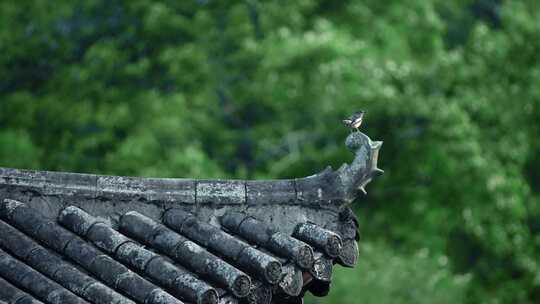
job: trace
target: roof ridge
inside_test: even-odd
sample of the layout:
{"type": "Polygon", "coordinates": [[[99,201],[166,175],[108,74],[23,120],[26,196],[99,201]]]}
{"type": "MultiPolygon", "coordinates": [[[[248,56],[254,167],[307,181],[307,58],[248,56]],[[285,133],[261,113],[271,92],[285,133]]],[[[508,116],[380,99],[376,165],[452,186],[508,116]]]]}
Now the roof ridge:
{"type": "Polygon", "coordinates": [[[189,204],[248,204],[257,203],[262,200],[276,204],[319,205],[323,202],[341,205],[352,202],[358,194],[358,190],[365,192],[365,186],[374,177],[383,172],[377,166],[377,158],[382,142],[373,141],[363,133],[356,132],[349,135],[346,140],[346,146],[356,155],[350,165],[344,165],[335,172],[329,167],[319,173],[308,176],[291,179],[248,180],[238,179],[201,179],[116,176],[92,174],[6,168],[0,167],[0,185],[23,187],[36,190],[43,195],[57,195],[90,199],[129,199],[136,198],[147,201],[159,201],[189,204]]]}

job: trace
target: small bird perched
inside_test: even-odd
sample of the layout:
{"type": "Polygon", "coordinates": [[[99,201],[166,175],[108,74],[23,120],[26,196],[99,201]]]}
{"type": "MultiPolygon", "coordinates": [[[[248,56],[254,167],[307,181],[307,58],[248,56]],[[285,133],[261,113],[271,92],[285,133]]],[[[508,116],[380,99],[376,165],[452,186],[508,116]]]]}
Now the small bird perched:
{"type": "Polygon", "coordinates": [[[356,129],[358,131],[359,131],[358,128],[361,126],[364,114],[365,114],[365,111],[354,112],[349,118],[343,120],[343,122],[344,124],[352,129],[356,129]]]}

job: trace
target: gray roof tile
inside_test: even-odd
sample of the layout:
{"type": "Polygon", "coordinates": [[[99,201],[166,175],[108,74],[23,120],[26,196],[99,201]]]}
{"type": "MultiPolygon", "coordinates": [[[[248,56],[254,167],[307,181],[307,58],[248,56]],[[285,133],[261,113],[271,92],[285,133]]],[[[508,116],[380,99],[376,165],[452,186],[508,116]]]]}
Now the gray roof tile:
{"type": "MultiPolygon", "coordinates": [[[[209,304],[242,302],[257,304],[269,304],[274,296],[289,300],[303,295],[305,273],[311,274],[316,282],[330,282],[334,261],[349,266],[355,264],[357,258],[356,233],[349,232],[343,242],[337,233],[311,223],[299,223],[293,234],[288,235],[258,219],[243,212],[229,211],[219,217],[219,227],[201,221],[195,215],[180,208],[164,210],[161,223],[136,211],[125,212],[118,218],[117,229],[106,221],[91,214],[76,206],[68,206],[62,209],[55,220],[44,216],[37,210],[24,203],[7,199],[0,203],[0,248],[16,255],[5,266],[18,258],[18,265],[42,274],[51,282],[64,288],[51,295],[55,296],[63,290],[79,301],[95,303],[186,303],[209,304]]],[[[320,293],[328,285],[311,283],[309,287],[320,293]]],[[[30,295],[42,300],[42,291],[31,291],[30,295]]],[[[21,280],[11,274],[7,274],[9,280],[21,280]]]]}
{"type": "Polygon", "coordinates": [[[42,302],[35,299],[28,294],[22,291],[5,280],[0,277],[0,303],[17,304],[23,304],[21,303],[30,304],[42,304],[42,302]]]}
{"type": "MultiPolygon", "coordinates": [[[[26,298],[34,297],[46,301],[62,298],[77,303],[147,303],[151,304],[186,303],[207,304],[230,303],[270,304],[273,298],[293,303],[295,298],[302,298],[306,288],[315,294],[324,295],[328,290],[334,262],[351,267],[357,262],[357,221],[349,214],[342,214],[334,231],[309,222],[299,222],[291,235],[281,232],[279,228],[242,211],[226,211],[219,216],[215,225],[202,221],[193,213],[180,208],[170,208],[163,211],[161,220],[148,217],[137,211],[121,212],[115,220],[98,217],[76,206],[63,207],[56,218],[48,217],[27,203],[6,199],[0,203],[0,245],[4,258],[4,267],[15,264],[34,274],[24,281],[12,271],[3,271],[0,275],[15,283],[11,289],[24,296],[22,289],[30,292],[26,298]],[[32,279],[36,281],[38,274],[57,287],[44,297],[43,288],[33,290],[26,287],[32,279]],[[313,280],[306,280],[306,274],[312,275],[313,280]]],[[[4,296],[1,300],[10,300],[12,296],[4,296]]]]}
{"type": "Polygon", "coordinates": [[[81,223],[84,225],[89,225],[86,235],[78,235],[84,237],[99,248],[103,250],[115,259],[128,266],[133,268],[138,272],[144,274],[160,285],[164,286],[173,292],[173,294],[192,302],[199,304],[217,304],[217,292],[209,285],[205,282],[200,280],[184,268],[173,264],[157,254],[146,249],[141,246],[136,244],[124,235],[105,224],[99,223],[97,219],[84,211],[74,206],[70,206],[62,211],[59,217],[59,222],[70,230],[74,231],[77,226],[74,222],[65,220],[71,217],[66,214],[77,214],[74,217],[86,223],[81,223]]]}
{"type": "MultiPolygon", "coordinates": [[[[0,248],[16,256],[8,260],[4,259],[4,266],[14,264],[43,276],[52,284],[58,284],[49,297],[53,299],[68,298],[74,303],[116,303],[120,304],[139,303],[195,303],[199,304],[236,303],[270,304],[273,296],[288,301],[302,296],[306,287],[316,294],[324,294],[330,283],[334,261],[349,267],[357,261],[356,222],[349,218],[345,225],[341,224],[344,240],[335,232],[307,222],[299,223],[291,236],[244,212],[228,211],[219,217],[218,227],[202,221],[192,213],[179,208],[166,209],[163,213],[161,222],[135,211],[123,212],[115,223],[95,216],[76,206],[68,206],[60,210],[56,219],[47,218],[37,210],[22,202],[7,199],[0,203],[0,248]],[[304,280],[307,272],[315,279],[311,284],[304,280]]],[[[11,289],[21,295],[25,295],[19,287],[27,290],[13,273],[4,271],[7,279],[16,283],[11,289]]],[[[48,301],[41,290],[29,290],[28,299],[32,297],[48,301]]],[[[4,296],[1,300],[10,300],[12,296],[4,296]]]]}
{"type": "Polygon", "coordinates": [[[6,252],[0,249],[0,272],[5,279],[7,279],[16,286],[32,293],[37,298],[45,302],[52,303],[79,304],[89,303],[72,293],[52,280],[43,275],[29,266],[10,255],[6,252]]]}
{"type": "Polygon", "coordinates": [[[309,245],[301,241],[269,227],[261,221],[239,212],[227,212],[221,219],[221,223],[224,228],[254,244],[258,245],[268,250],[274,254],[290,259],[297,263],[302,268],[307,269],[311,268],[313,264],[313,250],[309,245]]]}
{"type": "Polygon", "coordinates": [[[164,213],[163,220],[166,225],[177,232],[184,235],[217,254],[225,257],[227,261],[238,267],[242,270],[256,276],[270,284],[274,284],[278,282],[281,276],[281,263],[275,258],[265,253],[254,248],[248,244],[222,230],[219,228],[198,220],[195,216],[180,209],[170,209],[164,213]]]}
{"type": "Polygon", "coordinates": [[[154,248],[159,252],[168,256],[211,282],[229,290],[236,296],[242,298],[248,295],[251,282],[250,278],[242,272],[208,251],[204,248],[170,229],[137,212],[128,212],[121,217],[120,224],[120,230],[133,237],[144,244],[154,248]]]}
{"type": "Polygon", "coordinates": [[[342,242],[341,237],[337,234],[329,230],[323,228],[315,224],[311,223],[301,223],[297,225],[297,226],[293,234],[293,236],[297,238],[313,245],[317,248],[325,252],[329,257],[334,258],[340,255],[342,247],[342,242]]]}
{"type": "Polygon", "coordinates": [[[63,286],[79,296],[91,302],[101,304],[112,303],[133,304],[133,302],[122,296],[102,283],[80,271],[64,260],[58,255],[41,246],[36,242],[15,228],[0,220],[0,246],[25,263],[59,283],[63,286]]]}

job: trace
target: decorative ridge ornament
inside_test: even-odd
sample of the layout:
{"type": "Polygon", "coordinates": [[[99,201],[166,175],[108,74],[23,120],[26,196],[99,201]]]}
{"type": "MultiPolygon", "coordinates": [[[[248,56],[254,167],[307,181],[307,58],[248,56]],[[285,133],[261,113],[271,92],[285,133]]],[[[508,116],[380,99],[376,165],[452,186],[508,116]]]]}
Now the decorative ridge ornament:
{"type": "Polygon", "coordinates": [[[356,191],[359,190],[366,194],[365,186],[375,177],[382,175],[384,171],[377,167],[378,155],[383,142],[381,141],[373,141],[366,135],[358,132],[348,136],[346,140],[346,145],[349,150],[355,153],[355,157],[353,161],[350,165],[343,165],[338,171],[342,184],[345,189],[345,193],[344,200],[347,202],[352,202],[356,195],[356,191]]]}

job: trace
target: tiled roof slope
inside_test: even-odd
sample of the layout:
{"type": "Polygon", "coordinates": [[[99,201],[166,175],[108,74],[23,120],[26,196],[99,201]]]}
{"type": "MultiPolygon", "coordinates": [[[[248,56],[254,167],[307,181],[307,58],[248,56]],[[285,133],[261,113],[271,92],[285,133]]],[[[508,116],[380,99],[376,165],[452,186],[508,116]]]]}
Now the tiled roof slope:
{"type": "Polygon", "coordinates": [[[358,223],[348,205],[373,177],[381,172],[376,166],[379,144],[359,132],[347,137],[347,145],[355,154],[354,162],[335,171],[328,169],[316,175],[293,180],[247,181],[131,178],[65,173],[28,171],[0,168],[0,303],[73,303],[162,304],[175,303],[218,304],[251,303],[256,304],[285,303],[301,303],[306,290],[323,297],[330,287],[334,263],[353,268],[358,258],[358,223]]]}

